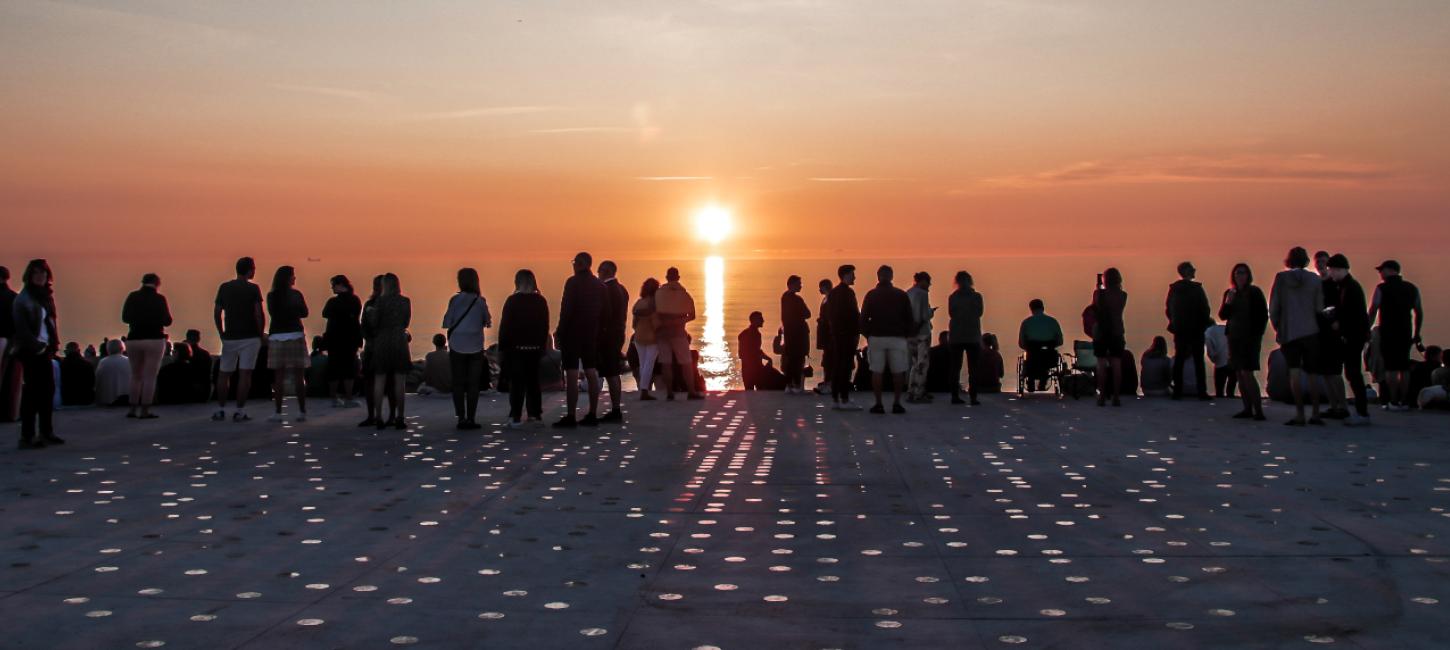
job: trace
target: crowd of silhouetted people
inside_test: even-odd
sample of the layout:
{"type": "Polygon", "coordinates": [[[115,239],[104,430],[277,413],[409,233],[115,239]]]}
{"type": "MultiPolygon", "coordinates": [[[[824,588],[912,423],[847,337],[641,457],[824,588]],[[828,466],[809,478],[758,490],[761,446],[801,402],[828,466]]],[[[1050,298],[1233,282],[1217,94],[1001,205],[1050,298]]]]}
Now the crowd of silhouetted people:
{"type": "MultiPolygon", "coordinates": [[[[406,429],[406,395],[449,393],[459,430],[477,429],[479,394],[494,387],[509,394],[508,428],[543,423],[542,391],[564,389],[564,413],[552,426],[566,428],[624,421],[621,375],[632,372],[641,400],[704,398],[705,387],[687,325],[696,318],[695,304],[676,267],[643,282],[635,296],[618,281],[618,264],[578,253],[563,290],[552,332],[550,306],[530,269],[519,270],[498,318],[497,345],[486,348],[484,331],[495,324],[475,269],[461,268],[430,352],[416,362],[410,352],[413,307],[395,273],[376,275],[364,300],[345,275],[331,276],[322,332],[309,340],[303,323],[310,311],[293,266],[278,267],[266,292],[254,281],[257,266],[250,257],[235,262],[235,278],[217,287],[212,318],[222,346],[216,354],[201,347],[201,331],[189,328],[181,341],[169,340],[172,314],[157,274],[148,273],[126,298],[120,315],[128,334],[90,346],[61,342],[51,268],[45,260],[31,260],[12,291],[9,270],[0,266],[0,417],[21,422],[21,449],[64,443],[54,431],[53,410],[63,405],[127,406],[127,418],[155,419],[155,405],[216,401],[213,421],[249,422],[248,400],[271,400],[273,422],[306,422],[309,398],[331,399],[334,408],[366,407],[362,427],[406,429]],[[296,400],[290,414],[283,404],[289,392],[296,400]],[[581,391],[588,411],[578,413],[581,391]]],[[[1081,317],[1083,340],[1069,340],[1042,300],[1033,299],[1017,333],[1019,393],[1071,389],[1095,393],[1098,406],[1121,406],[1123,395],[1242,399],[1236,419],[1265,420],[1260,379],[1263,337],[1272,326],[1277,347],[1268,355],[1267,396],[1296,406],[1288,425],[1367,424],[1372,401],[1389,411],[1447,405],[1450,375],[1438,346],[1422,346],[1423,308],[1418,287],[1403,279],[1399,263],[1390,259],[1375,267],[1381,280],[1370,295],[1352,274],[1347,256],[1293,248],[1265,294],[1247,263],[1234,265],[1215,311],[1192,263],[1182,263],[1164,301],[1169,339],[1156,335],[1139,360],[1129,351],[1122,272],[1112,267],[1100,274],[1081,317]],[[1379,390],[1373,398],[1365,371],[1379,390]]],[[[932,276],[917,271],[909,289],[897,288],[892,266],[877,268],[875,285],[858,301],[855,266],[847,264],[818,284],[821,299],[813,312],[801,294],[802,278],[788,277],[770,354],[764,349],[766,315],[752,311],[735,349],[745,390],[778,390],[790,395],[829,394],[837,410],[861,410],[852,394],[870,390],[873,413],[887,413],[884,392],[892,392],[891,414],[946,393],[954,405],[979,405],[979,394],[1001,392],[1005,365],[997,336],[983,330],[984,300],[968,271],[957,271],[947,300],[948,326],[933,339],[932,276]],[[820,366],[820,385],[808,389],[813,350],[820,366]]]]}

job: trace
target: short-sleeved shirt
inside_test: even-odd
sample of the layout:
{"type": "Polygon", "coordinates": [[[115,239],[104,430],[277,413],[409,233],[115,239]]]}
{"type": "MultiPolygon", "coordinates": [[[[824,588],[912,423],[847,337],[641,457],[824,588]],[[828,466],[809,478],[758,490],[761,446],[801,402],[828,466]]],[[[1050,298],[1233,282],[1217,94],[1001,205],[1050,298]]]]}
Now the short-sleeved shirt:
{"type": "Polygon", "coordinates": [[[224,331],[220,337],[224,340],[237,340],[261,337],[256,318],[256,307],[262,303],[262,295],[259,288],[256,284],[246,280],[238,279],[220,284],[215,304],[223,310],[223,321],[224,331]]]}

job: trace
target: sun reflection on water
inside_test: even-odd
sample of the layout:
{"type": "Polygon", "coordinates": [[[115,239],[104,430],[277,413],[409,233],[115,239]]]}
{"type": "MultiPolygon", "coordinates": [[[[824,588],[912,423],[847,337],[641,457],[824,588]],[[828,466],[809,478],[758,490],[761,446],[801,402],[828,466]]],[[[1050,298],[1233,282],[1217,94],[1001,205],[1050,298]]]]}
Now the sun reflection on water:
{"type": "Polygon", "coordinates": [[[704,378],[708,390],[715,391],[726,390],[735,382],[737,372],[725,334],[724,306],[725,302],[725,262],[721,256],[709,256],[704,261],[705,291],[704,320],[700,342],[700,371],[704,378]]]}

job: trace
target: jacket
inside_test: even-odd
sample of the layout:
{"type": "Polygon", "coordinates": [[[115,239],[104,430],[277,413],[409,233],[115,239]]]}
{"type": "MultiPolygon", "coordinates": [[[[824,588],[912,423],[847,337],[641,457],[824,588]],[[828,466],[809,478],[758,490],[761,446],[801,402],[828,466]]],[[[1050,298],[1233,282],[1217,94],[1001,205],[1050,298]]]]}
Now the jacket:
{"type": "Polygon", "coordinates": [[[1276,331],[1276,341],[1280,344],[1319,334],[1318,317],[1323,308],[1324,299],[1320,278],[1314,273],[1302,268],[1285,270],[1276,274],[1270,295],[1269,308],[1270,320],[1276,331]]]}
{"type": "Polygon", "coordinates": [[[1226,321],[1226,335],[1231,345],[1235,342],[1259,345],[1268,323],[1268,307],[1262,291],[1257,285],[1250,285],[1237,292],[1232,303],[1227,302],[1228,290],[1224,295],[1225,300],[1219,310],[1219,318],[1226,321]]]}
{"type": "Polygon", "coordinates": [[[17,294],[12,309],[14,332],[9,348],[14,350],[16,354],[34,355],[53,354],[59,347],[56,315],[46,299],[38,299],[28,287],[17,294]],[[43,330],[48,336],[48,342],[43,343],[39,340],[43,330]],[[42,319],[42,311],[46,313],[42,319]]]}
{"type": "Polygon", "coordinates": [[[949,297],[949,338],[951,343],[956,344],[980,343],[982,338],[981,318],[984,312],[984,302],[981,294],[969,288],[955,290],[949,297]]]}
{"type": "Polygon", "coordinates": [[[1345,279],[1334,284],[1338,294],[1334,304],[1337,306],[1330,322],[1338,324],[1337,333],[1344,341],[1361,346],[1368,341],[1370,325],[1368,320],[1366,297],[1362,286],[1352,275],[1346,275],[1345,279]]]}
{"type": "Polygon", "coordinates": [[[597,341],[604,307],[604,286],[593,274],[586,270],[577,272],[566,281],[560,307],[560,314],[555,336],[559,345],[582,345],[586,341],[597,341]]]}
{"type": "Polygon", "coordinates": [[[911,302],[913,322],[913,337],[930,339],[932,331],[932,323],[933,311],[929,303],[929,291],[920,287],[914,286],[906,292],[911,302]]]}
{"type": "Polygon", "coordinates": [[[861,322],[859,309],[854,290],[845,284],[839,284],[829,292],[827,300],[828,325],[833,345],[847,345],[853,350],[859,341],[861,322]]]}
{"type": "Polygon", "coordinates": [[[540,293],[516,293],[509,296],[503,305],[498,334],[498,345],[501,350],[545,350],[548,346],[549,307],[546,298],[540,293]]]}
{"type": "Polygon", "coordinates": [[[604,295],[600,333],[600,342],[611,348],[622,346],[626,339],[630,312],[630,298],[628,290],[614,278],[603,282],[604,295]]]}
{"type": "Polygon", "coordinates": [[[1168,319],[1168,330],[1177,337],[1194,338],[1201,338],[1206,328],[1213,323],[1209,303],[1202,285],[1195,281],[1182,279],[1171,284],[1166,298],[1165,313],[1168,319]]]}

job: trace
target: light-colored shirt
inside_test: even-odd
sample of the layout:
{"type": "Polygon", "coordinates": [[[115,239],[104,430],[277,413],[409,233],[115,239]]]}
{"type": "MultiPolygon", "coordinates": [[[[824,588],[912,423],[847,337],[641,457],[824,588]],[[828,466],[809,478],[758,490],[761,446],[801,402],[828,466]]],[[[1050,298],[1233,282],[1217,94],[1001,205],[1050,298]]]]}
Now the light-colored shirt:
{"type": "Polygon", "coordinates": [[[448,336],[450,349],[461,354],[472,354],[482,352],[484,347],[484,329],[491,326],[491,318],[486,301],[481,295],[463,292],[459,292],[452,297],[443,318],[442,327],[452,330],[448,336]]]}
{"type": "MultiPolygon", "coordinates": [[[[49,337],[49,329],[46,324],[48,320],[48,312],[44,307],[40,307],[40,325],[36,337],[38,342],[42,344],[47,344],[50,342],[49,337]]],[[[1375,298],[1378,299],[1378,291],[1375,298]]]]}
{"type": "Polygon", "coordinates": [[[1208,326],[1205,332],[1205,341],[1207,354],[1215,368],[1222,368],[1229,365],[1229,354],[1228,343],[1225,326],[1218,324],[1208,326]]]}
{"type": "Polygon", "coordinates": [[[96,404],[104,406],[112,405],[120,398],[128,396],[130,388],[130,379],[131,371],[129,359],[122,354],[111,354],[99,361],[95,376],[95,386],[96,404]]]}
{"type": "Polygon", "coordinates": [[[929,303],[929,290],[914,285],[907,293],[910,300],[914,324],[914,336],[918,338],[930,338],[932,330],[932,323],[933,311],[929,303]]]}

